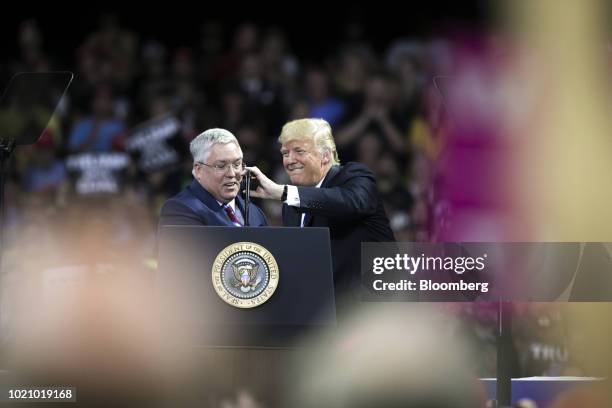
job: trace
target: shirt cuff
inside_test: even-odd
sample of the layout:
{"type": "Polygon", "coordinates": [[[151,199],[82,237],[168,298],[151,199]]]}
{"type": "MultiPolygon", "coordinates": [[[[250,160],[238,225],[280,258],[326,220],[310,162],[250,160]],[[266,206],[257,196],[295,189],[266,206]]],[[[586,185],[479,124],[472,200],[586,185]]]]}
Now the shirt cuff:
{"type": "Polygon", "coordinates": [[[284,202],[290,206],[299,207],[300,205],[300,199],[297,186],[289,185],[287,185],[287,198],[284,202]]]}

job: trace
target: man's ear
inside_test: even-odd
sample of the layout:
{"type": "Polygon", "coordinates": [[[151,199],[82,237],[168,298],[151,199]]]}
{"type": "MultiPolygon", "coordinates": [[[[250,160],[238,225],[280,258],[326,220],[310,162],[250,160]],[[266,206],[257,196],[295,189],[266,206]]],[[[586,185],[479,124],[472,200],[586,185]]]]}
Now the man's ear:
{"type": "Polygon", "coordinates": [[[330,159],[330,153],[329,151],[325,151],[322,157],[322,164],[325,165],[329,163],[330,159]]]}

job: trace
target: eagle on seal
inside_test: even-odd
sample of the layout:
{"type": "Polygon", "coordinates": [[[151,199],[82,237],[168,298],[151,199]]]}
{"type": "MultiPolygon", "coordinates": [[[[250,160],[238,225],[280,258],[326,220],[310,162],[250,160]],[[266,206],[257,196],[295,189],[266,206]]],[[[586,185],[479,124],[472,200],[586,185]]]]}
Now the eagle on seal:
{"type": "Polygon", "coordinates": [[[259,268],[257,264],[253,265],[245,263],[238,265],[234,264],[231,265],[233,270],[234,277],[236,281],[234,285],[235,288],[241,287],[241,289],[253,289],[258,283],[256,279],[259,268]]]}

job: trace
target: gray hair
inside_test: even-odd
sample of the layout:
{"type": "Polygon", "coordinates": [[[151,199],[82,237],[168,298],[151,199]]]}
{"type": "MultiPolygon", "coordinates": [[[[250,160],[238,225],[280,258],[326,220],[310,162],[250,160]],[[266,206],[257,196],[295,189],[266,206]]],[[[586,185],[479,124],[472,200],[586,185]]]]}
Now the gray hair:
{"type": "MultiPolygon", "coordinates": [[[[216,144],[222,143],[220,144],[235,143],[240,150],[240,146],[235,136],[228,130],[220,128],[212,128],[203,132],[193,139],[190,144],[190,151],[194,162],[206,162],[210,153],[211,148],[216,144]]],[[[193,169],[192,173],[195,177],[195,172],[193,169]]]]}

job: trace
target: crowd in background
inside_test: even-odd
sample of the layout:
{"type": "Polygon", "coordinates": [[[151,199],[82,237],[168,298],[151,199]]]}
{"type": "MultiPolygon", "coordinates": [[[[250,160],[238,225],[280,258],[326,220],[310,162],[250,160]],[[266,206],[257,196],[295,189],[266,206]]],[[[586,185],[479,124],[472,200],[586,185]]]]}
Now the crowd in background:
{"type": "MultiPolygon", "coordinates": [[[[10,290],[11,282],[32,262],[49,253],[54,260],[48,282],[72,278],[74,270],[55,268],[79,263],[79,259],[96,259],[96,271],[117,268],[115,259],[130,260],[125,270],[140,269],[145,274],[154,267],[157,216],[162,203],[191,182],[192,159],[188,149],[189,142],[206,128],[221,127],[232,131],[239,140],[247,164],[256,165],[280,184],[287,181],[276,140],[285,121],[306,117],[322,118],[331,123],[341,162],[359,161],[374,170],[392,228],[398,241],[435,241],[434,218],[441,212],[435,197],[435,164],[443,148],[445,121],[443,95],[434,78],[452,73],[452,52],[447,41],[400,38],[390,41],[384,50],[377,50],[363,40],[346,37],[336,51],[320,61],[303,58],[282,29],[249,23],[238,25],[230,32],[219,22],[203,22],[200,39],[182,47],[167,47],[163,42],[143,37],[108,14],[74,51],[74,63],[62,60],[44,45],[46,36],[35,20],[22,21],[17,34],[19,54],[2,63],[3,87],[16,72],[72,71],[76,74],[50,125],[35,145],[18,148],[6,169],[4,233],[3,294],[10,290]]],[[[563,375],[570,359],[562,337],[563,324],[559,312],[540,309],[521,310],[524,328],[518,327],[517,356],[526,375],[563,375]]],[[[476,341],[483,376],[495,375],[495,320],[498,310],[475,304],[462,309],[466,317],[466,329],[476,341]]],[[[280,204],[267,201],[260,203],[271,225],[280,225],[280,204]]]]}
{"type": "MultiPolygon", "coordinates": [[[[443,42],[400,39],[391,42],[383,54],[376,53],[367,43],[348,41],[323,61],[302,60],[290,47],[290,40],[281,29],[263,27],[248,23],[239,26],[226,38],[222,25],[212,22],[202,24],[199,44],[170,49],[155,40],[145,40],[110,16],[105,16],[97,30],[86,37],[75,52],[76,67],[55,60],[54,55],[44,47],[44,36],[34,20],[24,21],[18,30],[20,56],[8,66],[8,73],[62,69],[74,70],[75,78],[59,108],[57,123],[34,147],[19,150],[9,177],[12,201],[30,201],[8,209],[8,223],[16,222],[21,212],[43,196],[46,206],[62,195],[89,195],[97,191],[78,191],[68,160],[70,156],[87,152],[128,152],[130,157],[115,194],[124,198],[131,195],[148,210],[148,218],[154,222],[163,201],[178,192],[189,180],[192,160],[188,153],[188,143],[200,132],[211,127],[225,127],[237,136],[248,164],[253,164],[280,180],[284,179],[277,140],[282,125],[289,120],[302,117],[318,117],[327,120],[332,126],[342,162],[359,161],[371,167],[376,174],[394,232],[403,240],[427,240],[431,202],[431,166],[437,152],[440,96],[431,79],[447,70],[447,51],[443,42]],[[175,152],[175,159],[143,167],[129,141],[141,124],[168,116],[178,119],[176,131],[165,139],[165,146],[175,152]]],[[[279,225],[279,208],[263,203],[271,225],[279,225]]]]}

